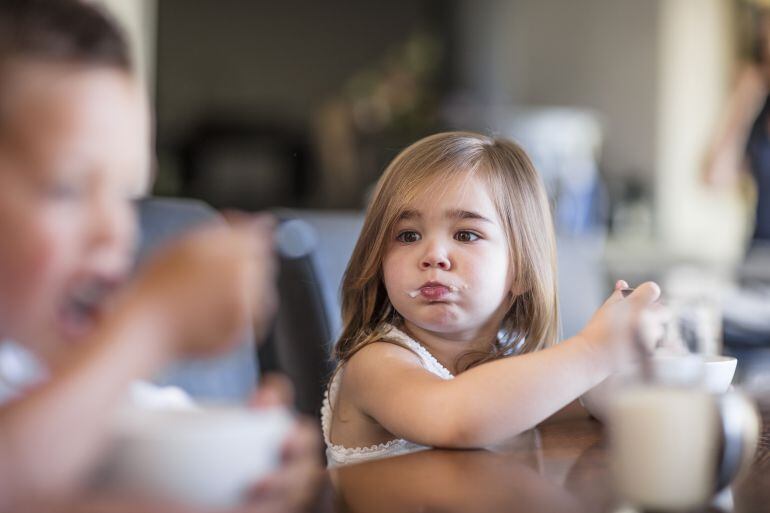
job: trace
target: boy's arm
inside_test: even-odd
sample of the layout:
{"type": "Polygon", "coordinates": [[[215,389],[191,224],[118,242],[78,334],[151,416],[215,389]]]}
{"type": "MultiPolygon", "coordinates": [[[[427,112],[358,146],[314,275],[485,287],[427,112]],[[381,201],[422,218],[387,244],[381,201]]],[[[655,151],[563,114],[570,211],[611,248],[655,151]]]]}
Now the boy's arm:
{"type": "Polygon", "coordinates": [[[231,228],[220,226],[199,229],[166,248],[145,266],[138,278],[123,291],[113,307],[87,337],[72,347],[72,357],[55,370],[47,383],[0,409],[0,510],[8,509],[14,499],[22,499],[31,494],[60,496],[75,492],[93,465],[108,435],[112,410],[125,401],[128,385],[134,380],[152,375],[172,359],[181,355],[204,355],[230,347],[253,317],[251,312],[258,311],[264,319],[274,306],[272,251],[272,222],[258,220],[231,228]]]}
{"type": "Polygon", "coordinates": [[[111,319],[101,326],[78,348],[74,348],[71,360],[47,382],[24,397],[0,408],[0,497],[6,498],[40,492],[58,494],[77,488],[103,446],[114,408],[126,401],[128,384],[137,377],[151,375],[169,360],[170,350],[162,338],[161,324],[147,315],[135,315],[131,309],[111,319]]]}

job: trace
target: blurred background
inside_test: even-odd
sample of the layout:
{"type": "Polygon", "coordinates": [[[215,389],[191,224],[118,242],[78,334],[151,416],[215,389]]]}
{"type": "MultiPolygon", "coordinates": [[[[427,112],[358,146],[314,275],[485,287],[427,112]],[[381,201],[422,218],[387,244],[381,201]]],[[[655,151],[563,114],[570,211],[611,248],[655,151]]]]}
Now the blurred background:
{"type": "Polygon", "coordinates": [[[566,230],[583,230],[593,222],[634,247],[634,252],[722,261],[740,258],[749,231],[750,209],[740,190],[708,190],[699,179],[702,156],[719,120],[745,44],[741,17],[755,6],[751,2],[724,0],[349,0],[268,2],[260,0],[106,0],[130,32],[157,111],[158,194],[193,195],[217,205],[256,209],[277,206],[356,208],[364,205],[367,190],[393,155],[414,139],[442,129],[470,128],[517,138],[537,159],[553,193],[569,202],[559,219],[566,230]]]}
{"type": "MultiPolygon", "coordinates": [[[[759,180],[740,172],[747,136],[731,126],[731,110],[742,69],[762,62],[764,1],[743,0],[287,0],[102,0],[126,26],[155,107],[157,147],[156,195],[200,198],[214,206],[256,210],[276,207],[315,212],[360,212],[374,183],[390,159],[415,139],[440,130],[469,129],[516,139],[530,152],[546,182],[554,207],[559,241],[565,336],[574,333],[604,296],[614,279],[658,279],[673,294],[719,301],[718,309],[733,303],[735,291],[755,290],[770,260],[755,261],[752,278],[746,281],[746,249],[755,246],[754,227],[759,180]],[[707,168],[730,130],[737,131],[733,179],[713,179],[707,168]]],[[[749,317],[769,318],[770,296],[765,291],[749,317]]],[[[762,104],[749,114],[748,130],[762,104]]]]}

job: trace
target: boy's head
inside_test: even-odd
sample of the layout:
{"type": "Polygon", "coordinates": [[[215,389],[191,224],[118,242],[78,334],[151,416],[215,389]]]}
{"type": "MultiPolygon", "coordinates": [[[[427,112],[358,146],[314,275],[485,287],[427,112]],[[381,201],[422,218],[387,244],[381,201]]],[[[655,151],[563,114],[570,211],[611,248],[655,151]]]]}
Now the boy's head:
{"type": "Polygon", "coordinates": [[[127,274],[133,252],[135,224],[131,199],[142,191],[148,178],[150,141],[149,118],[144,93],[132,73],[128,50],[124,38],[111,20],[94,7],[75,0],[5,0],[0,3],[0,335],[25,344],[53,365],[68,351],[68,343],[81,337],[92,325],[106,293],[127,274]]]}

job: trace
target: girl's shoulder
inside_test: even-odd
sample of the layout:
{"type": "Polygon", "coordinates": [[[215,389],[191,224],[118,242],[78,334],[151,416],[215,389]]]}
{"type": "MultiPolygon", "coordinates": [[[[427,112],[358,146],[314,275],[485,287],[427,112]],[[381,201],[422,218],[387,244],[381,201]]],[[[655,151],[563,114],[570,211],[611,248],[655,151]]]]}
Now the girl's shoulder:
{"type": "Polygon", "coordinates": [[[454,376],[439,363],[437,359],[422,345],[397,328],[391,326],[391,329],[385,332],[380,340],[368,344],[358,351],[345,364],[345,374],[351,377],[350,381],[360,381],[366,384],[373,376],[412,369],[418,369],[437,376],[443,379],[450,379],[454,376]]]}
{"type": "Polygon", "coordinates": [[[398,366],[422,367],[423,363],[421,358],[413,349],[389,339],[385,338],[368,344],[356,352],[345,364],[345,376],[356,376],[360,374],[366,376],[373,372],[381,371],[383,367],[398,366]]]}
{"type": "Polygon", "coordinates": [[[364,405],[379,393],[387,393],[395,379],[400,382],[399,375],[406,371],[422,370],[424,368],[419,357],[404,347],[383,340],[369,343],[354,354],[341,366],[330,381],[328,392],[330,404],[335,404],[343,409],[353,407],[363,411],[364,405]]]}

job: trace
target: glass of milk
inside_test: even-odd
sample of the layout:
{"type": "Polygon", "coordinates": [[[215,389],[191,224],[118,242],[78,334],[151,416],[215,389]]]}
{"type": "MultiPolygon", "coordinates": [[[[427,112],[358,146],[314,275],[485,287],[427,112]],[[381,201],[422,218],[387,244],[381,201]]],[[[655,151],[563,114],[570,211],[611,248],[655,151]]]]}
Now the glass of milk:
{"type": "Polygon", "coordinates": [[[705,361],[700,351],[704,346],[699,339],[700,329],[693,331],[691,321],[674,312],[668,325],[663,346],[671,352],[664,358],[650,355],[646,373],[636,375],[620,383],[608,400],[607,417],[610,440],[610,465],[615,487],[621,499],[636,507],[654,510],[686,510],[708,503],[715,493],[728,484],[751,458],[757,441],[759,422],[754,405],[739,393],[713,394],[704,384],[705,361]]]}
{"type": "Polygon", "coordinates": [[[610,430],[610,463],[616,489],[622,499],[645,509],[684,510],[706,503],[715,491],[720,428],[716,404],[710,394],[702,390],[675,386],[639,384],[628,386],[611,398],[608,419],[610,430]]]}

